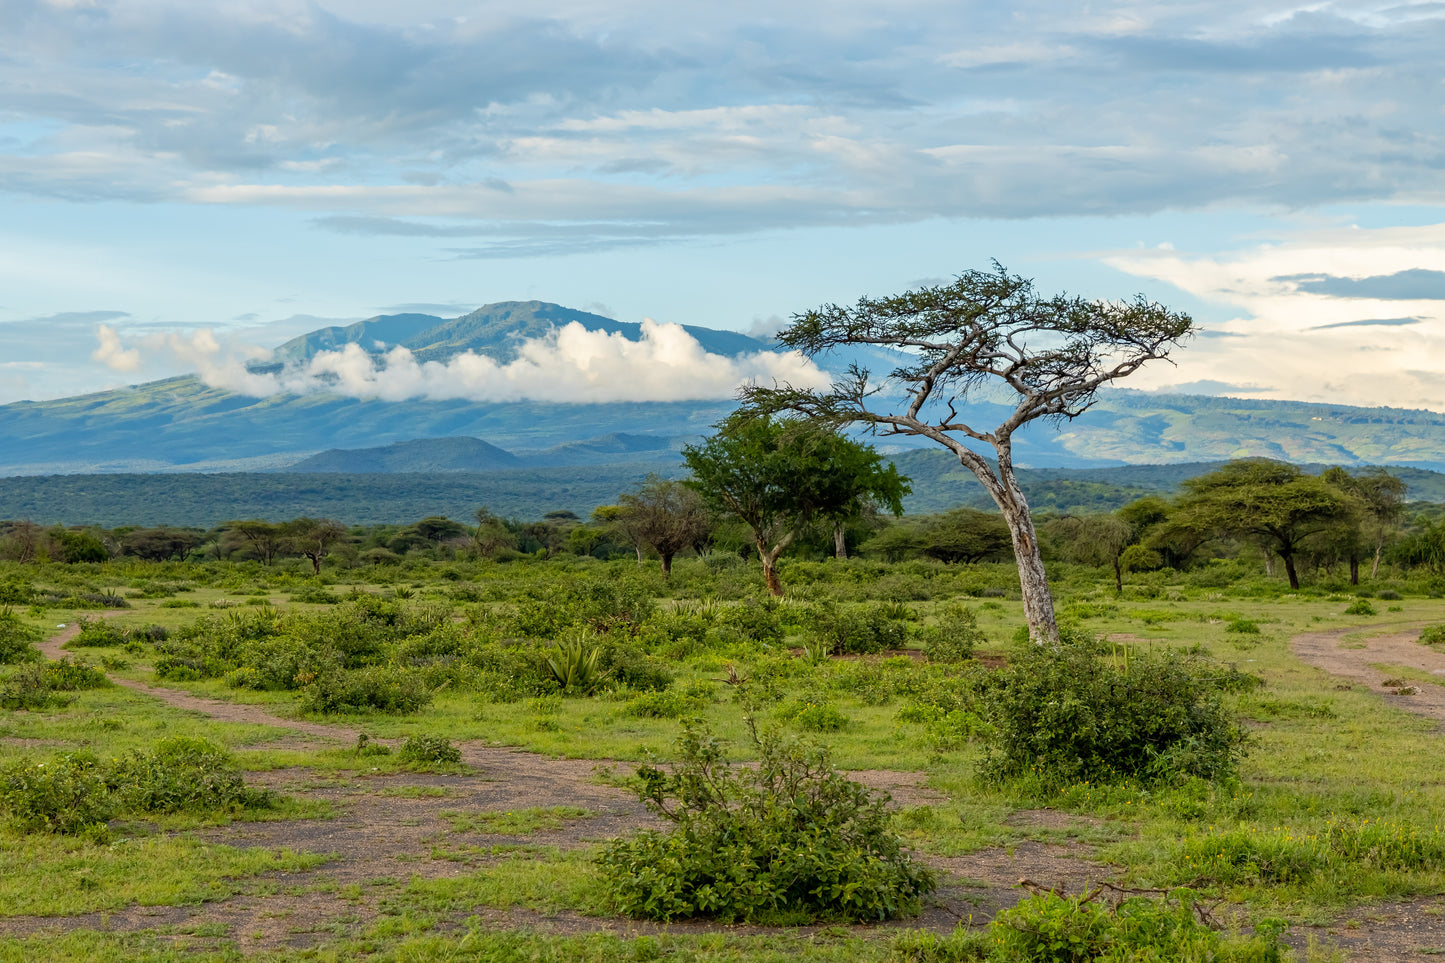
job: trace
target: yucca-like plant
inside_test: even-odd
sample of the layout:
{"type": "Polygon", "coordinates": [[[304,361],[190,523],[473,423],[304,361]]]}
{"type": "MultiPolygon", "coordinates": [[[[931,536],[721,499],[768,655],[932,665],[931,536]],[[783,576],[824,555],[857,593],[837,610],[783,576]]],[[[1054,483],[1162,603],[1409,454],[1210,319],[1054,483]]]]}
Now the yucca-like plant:
{"type": "Polygon", "coordinates": [[[546,663],[553,679],[557,682],[564,692],[578,692],[589,695],[600,683],[606,674],[598,671],[597,665],[600,649],[595,646],[589,646],[580,640],[556,643],[553,654],[547,657],[546,663]]]}

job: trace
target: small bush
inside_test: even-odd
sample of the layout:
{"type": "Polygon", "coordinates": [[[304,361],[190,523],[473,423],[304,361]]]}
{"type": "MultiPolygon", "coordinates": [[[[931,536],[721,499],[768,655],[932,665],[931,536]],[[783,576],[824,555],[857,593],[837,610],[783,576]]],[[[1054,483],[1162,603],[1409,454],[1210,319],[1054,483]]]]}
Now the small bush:
{"type": "Polygon", "coordinates": [[[1364,598],[1359,598],[1344,610],[1344,614],[1349,615],[1361,615],[1368,616],[1376,614],[1376,610],[1372,604],[1364,598]]]}
{"type": "Polygon", "coordinates": [[[241,772],[224,749],[202,739],[176,737],[160,740],[150,751],[133,751],[114,765],[107,776],[107,784],[123,809],[130,812],[156,814],[183,812],[204,812],[271,805],[271,797],[266,791],[247,788],[241,772]]]}
{"type": "Polygon", "coordinates": [[[1241,618],[1237,618],[1230,621],[1226,629],[1226,633],[1258,635],[1260,632],[1258,625],[1255,621],[1241,618]]]}
{"type": "Polygon", "coordinates": [[[989,704],[991,749],[983,770],[997,778],[1036,774],[1047,783],[1060,784],[1084,780],[1107,781],[1131,776],[1150,782],[1195,776],[1213,780],[1235,775],[1245,744],[1244,732],[1218,699],[1221,690],[1246,687],[1250,675],[1222,670],[1172,654],[1160,656],[1112,656],[1080,643],[1055,647],[1027,645],[1021,648],[1001,675],[989,704]]]}
{"type": "Polygon", "coordinates": [[[1098,893],[1068,897],[1049,892],[1032,896],[1011,909],[999,913],[989,927],[992,944],[989,963],[1082,963],[1093,960],[1229,960],[1241,963],[1280,963],[1285,951],[1279,940],[1285,924],[1278,920],[1263,920],[1252,937],[1229,937],[1206,925],[1197,917],[1192,890],[1180,889],[1163,899],[1132,897],[1111,905],[1098,893]]]}
{"type": "Polygon", "coordinates": [[[1419,639],[1419,643],[1427,645],[1445,645],[1445,624],[1437,624],[1425,628],[1421,633],[1419,639]]]}
{"type": "Polygon", "coordinates": [[[408,737],[398,753],[398,758],[407,763],[420,766],[447,765],[458,765],[461,761],[461,751],[444,736],[414,735],[408,737]]]}
{"type": "Polygon", "coordinates": [[[414,674],[389,666],[375,666],[356,670],[334,670],[318,676],[302,689],[301,708],[306,712],[322,713],[378,711],[399,714],[416,712],[431,702],[431,694],[414,674]]]}
{"type": "Polygon", "coordinates": [[[939,624],[928,628],[922,634],[925,652],[930,662],[957,663],[972,659],[975,647],[985,641],[985,636],[978,627],[976,614],[968,607],[963,605],[950,605],[939,614],[939,624]]]}
{"type": "Polygon", "coordinates": [[[627,915],[661,920],[698,917],[754,921],[831,919],[851,921],[880,920],[918,913],[921,897],[936,887],[932,873],[912,861],[890,830],[885,797],[876,797],[832,766],[826,748],[783,740],[774,733],[751,734],[760,758],[756,768],[729,768],[722,743],[704,729],[686,726],[678,744],[681,760],[672,773],[648,766],[638,768],[639,796],[651,812],[675,824],[671,833],[646,831],[607,844],[597,861],[615,904],[627,915]]]}
{"type": "Polygon", "coordinates": [[[121,646],[127,641],[128,632],[103,618],[88,618],[82,617],[78,619],[79,632],[68,645],[82,647],[104,647],[121,646]]]}
{"type": "Polygon", "coordinates": [[[851,654],[869,654],[902,647],[906,639],[905,623],[891,618],[878,605],[849,609],[835,604],[819,605],[812,614],[811,636],[824,650],[834,655],[851,654]]]}
{"type": "Polygon", "coordinates": [[[7,607],[0,606],[0,664],[9,664],[38,661],[41,657],[40,653],[32,644],[41,641],[43,634],[40,630],[26,624],[7,607]]]}
{"type": "Polygon", "coordinates": [[[1376,597],[1381,600],[1392,601],[1399,601],[1403,598],[1399,592],[1391,589],[1385,589],[1376,593],[1376,597]]]}
{"type": "Polygon", "coordinates": [[[107,787],[104,770],[98,758],[86,751],[57,757],[49,762],[17,762],[0,773],[0,797],[14,827],[23,832],[47,832],[104,837],[107,821],[114,815],[114,804],[107,787]]]}
{"type": "Polygon", "coordinates": [[[113,685],[101,669],[71,657],[45,662],[43,668],[45,682],[51,689],[61,691],[74,691],[109,687],[113,685]]]}
{"type": "Polygon", "coordinates": [[[628,701],[624,708],[626,714],[638,717],[676,719],[697,715],[706,708],[707,702],[693,693],[680,690],[646,692],[628,701]]]}

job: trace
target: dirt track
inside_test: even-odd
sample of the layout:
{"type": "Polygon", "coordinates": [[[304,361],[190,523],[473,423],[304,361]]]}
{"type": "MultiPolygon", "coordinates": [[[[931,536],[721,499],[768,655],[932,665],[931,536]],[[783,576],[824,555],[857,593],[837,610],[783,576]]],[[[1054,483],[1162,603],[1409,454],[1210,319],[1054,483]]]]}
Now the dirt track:
{"type": "Polygon", "coordinates": [[[1429,622],[1367,625],[1303,634],[1291,639],[1291,651],[1303,661],[1341,679],[1366,687],[1399,708],[1445,722],[1445,653],[1418,643],[1419,633],[1429,622]],[[1442,685],[1408,679],[1404,680],[1415,692],[1397,695],[1400,686],[1385,687],[1383,683],[1399,676],[1373,667],[1377,664],[1385,664],[1415,669],[1440,678],[1442,685]]]}

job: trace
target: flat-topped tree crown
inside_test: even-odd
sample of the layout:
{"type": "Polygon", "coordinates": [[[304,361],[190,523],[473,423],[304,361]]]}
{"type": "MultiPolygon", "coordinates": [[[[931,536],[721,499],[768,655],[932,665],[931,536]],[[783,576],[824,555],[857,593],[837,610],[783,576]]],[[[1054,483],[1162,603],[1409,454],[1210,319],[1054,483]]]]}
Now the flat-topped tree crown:
{"type": "Polygon", "coordinates": [[[817,392],[786,385],[744,387],[744,408],[758,414],[789,410],[832,423],[864,423],[876,432],[926,437],[950,449],[977,476],[1001,510],[1010,528],[1031,635],[1037,641],[1057,641],[1058,631],[1034,527],[1012,463],[1012,434],[1035,418],[1077,418],[1094,403],[1099,388],[1153,360],[1162,360],[1195,330],[1191,317],[1139,296],[1130,301],[1092,300],[1064,295],[1038,297],[1031,280],[1011,274],[995,261],[992,271],[967,270],[951,284],[923,288],[884,298],[861,298],[853,308],[829,304],[797,316],[777,337],[781,343],[813,356],[842,345],[870,344],[900,350],[918,360],[898,365],[887,377],[905,390],[902,402],[869,405],[883,396],[867,370],[854,365],[826,391],[817,392]],[[975,388],[1002,382],[1019,395],[1011,413],[994,428],[967,423],[958,410],[975,388]],[[966,444],[967,439],[990,444],[996,454],[996,466],[966,444]]]}

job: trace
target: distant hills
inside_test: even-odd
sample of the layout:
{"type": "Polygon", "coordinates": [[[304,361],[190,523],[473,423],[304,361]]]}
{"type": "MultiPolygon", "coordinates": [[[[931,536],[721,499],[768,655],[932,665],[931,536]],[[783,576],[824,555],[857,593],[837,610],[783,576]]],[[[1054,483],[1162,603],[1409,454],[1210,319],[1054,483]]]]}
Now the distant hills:
{"type": "MultiPolygon", "coordinates": [[[[609,465],[676,465],[679,446],[706,433],[735,406],[732,400],[577,403],[357,399],[321,393],[254,398],[207,386],[196,377],[179,377],[85,396],[0,406],[0,476],[130,472],[483,472],[609,465]],[[441,439],[441,446],[414,443],[441,439]]],[[[1203,462],[1261,455],[1301,463],[1410,466],[1445,470],[1445,415],[1426,411],[1162,394],[1118,389],[1106,392],[1092,410],[1070,423],[1032,425],[1016,438],[1017,463],[1042,469],[1203,462]]],[[[423,314],[390,315],[310,332],[279,347],[257,371],[273,371],[352,344],[375,355],[402,344],[420,361],[443,361],[469,351],[507,362],[522,342],[572,322],[636,340],[642,326],[541,301],[495,303],[452,320],[423,314]]],[[[730,357],[773,349],[773,345],[736,332],[688,326],[687,331],[713,354],[730,357]]],[[[992,427],[1011,409],[1007,393],[977,397],[960,415],[992,427]]],[[[890,365],[887,353],[864,349],[819,362],[834,369],[857,360],[884,374],[890,365]]],[[[926,446],[915,440],[878,436],[874,443],[891,455],[926,446]]]]}

